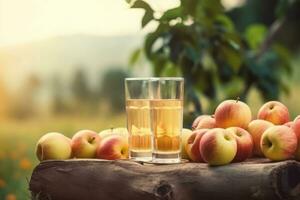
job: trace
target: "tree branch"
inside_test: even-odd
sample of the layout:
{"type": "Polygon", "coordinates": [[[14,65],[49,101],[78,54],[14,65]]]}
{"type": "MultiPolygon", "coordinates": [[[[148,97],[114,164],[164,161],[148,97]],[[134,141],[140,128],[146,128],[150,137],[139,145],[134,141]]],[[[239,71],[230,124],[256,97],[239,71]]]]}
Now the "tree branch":
{"type": "Polygon", "coordinates": [[[257,60],[258,59],[269,49],[278,33],[280,32],[284,25],[286,21],[286,18],[284,17],[276,20],[275,20],[271,26],[268,34],[261,46],[261,47],[256,56],[257,60]]]}

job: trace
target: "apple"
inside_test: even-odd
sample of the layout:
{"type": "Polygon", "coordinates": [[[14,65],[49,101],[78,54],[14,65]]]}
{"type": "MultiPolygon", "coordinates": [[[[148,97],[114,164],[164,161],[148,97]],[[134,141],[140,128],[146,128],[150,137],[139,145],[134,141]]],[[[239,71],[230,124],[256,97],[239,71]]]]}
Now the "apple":
{"type": "Polygon", "coordinates": [[[67,137],[60,133],[54,132],[50,132],[41,137],[38,141],[36,147],[36,153],[37,157],[40,161],[54,159],[62,160],[65,159],[69,159],[71,156],[71,151],[72,153],[71,146],[71,140],[67,137]]]}
{"type": "Polygon", "coordinates": [[[290,128],[286,126],[282,125],[278,125],[270,127],[263,133],[261,140],[261,148],[264,155],[271,160],[276,161],[280,161],[289,159],[293,157],[296,151],[297,147],[297,137],[293,130],[290,128]]]}
{"type": "Polygon", "coordinates": [[[233,127],[225,129],[228,131],[235,137],[237,144],[237,152],[233,160],[233,162],[241,162],[252,156],[253,148],[253,140],[251,135],[245,130],[239,127],[233,127]]]}
{"type": "Polygon", "coordinates": [[[100,143],[100,144],[97,149],[96,153],[96,157],[102,159],[112,160],[121,159],[127,159],[128,157],[128,140],[122,136],[118,135],[112,135],[105,137],[100,143]]]}
{"type": "Polygon", "coordinates": [[[201,129],[193,131],[193,132],[188,139],[186,144],[185,147],[187,154],[192,161],[197,162],[203,162],[203,161],[202,157],[200,153],[200,149],[199,144],[200,146],[200,141],[202,137],[209,129],[201,129]]]}
{"type": "Polygon", "coordinates": [[[293,121],[290,121],[284,124],[284,125],[290,128],[292,128],[292,127],[294,123],[293,121]]]}
{"type": "Polygon", "coordinates": [[[189,159],[189,157],[186,151],[186,148],[185,147],[188,139],[192,133],[193,132],[189,129],[183,128],[182,130],[181,139],[182,143],[181,141],[181,157],[184,159],[189,159]]]}
{"type": "Polygon", "coordinates": [[[265,130],[272,126],[275,126],[271,122],[263,120],[257,119],[255,120],[254,120],[249,123],[247,131],[251,134],[253,141],[254,145],[253,152],[254,155],[262,157],[263,156],[264,156],[260,146],[261,137],[265,130]]]}
{"type": "Polygon", "coordinates": [[[294,120],[292,126],[292,128],[295,133],[297,137],[298,143],[297,152],[296,150],[295,156],[296,160],[299,160],[300,162],[300,115],[298,115],[294,120]]]}
{"type": "Polygon", "coordinates": [[[96,154],[96,150],[98,146],[100,143],[101,138],[100,137],[96,132],[89,130],[81,130],[74,135],[71,140],[72,154],[73,157],[78,158],[95,158],[96,154]]]}
{"type": "Polygon", "coordinates": [[[194,121],[192,125],[192,130],[203,129],[208,128],[206,129],[216,128],[216,122],[214,116],[210,115],[201,115],[197,117],[194,121]]]}
{"type": "Polygon", "coordinates": [[[229,132],[224,129],[219,128],[215,128],[208,131],[203,135],[200,141],[200,152],[202,157],[204,161],[211,165],[224,165],[230,163],[234,158],[237,152],[237,143],[233,135],[229,132]]]}
{"type": "Polygon", "coordinates": [[[217,127],[221,128],[236,127],[240,127],[246,129],[252,117],[251,111],[248,105],[238,100],[226,100],[221,103],[216,109],[215,114],[215,118],[217,127]]]}
{"type": "Polygon", "coordinates": [[[289,113],[288,109],[285,105],[280,102],[276,101],[270,101],[266,103],[259,109],[257,117],[259,119],[261,119],[269,121],[276,125],[282,125],[290,121],[289,113]]]}
{"type": "Polygon", "coordinates": [[[122,136],[126,138],[128,138],[128,132],[127,128],[121,127],[117,127],[119,128],[112,128],[104,130],[99,133],[99,136],[102,138],[104,138],[108,136],[114,135],[118,135],[122,136]]]}

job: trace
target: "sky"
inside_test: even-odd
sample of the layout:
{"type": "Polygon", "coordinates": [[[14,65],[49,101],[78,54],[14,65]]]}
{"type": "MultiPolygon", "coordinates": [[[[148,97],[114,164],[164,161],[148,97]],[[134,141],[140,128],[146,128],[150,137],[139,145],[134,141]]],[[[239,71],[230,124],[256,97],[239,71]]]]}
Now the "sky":
{"type": "MultiPolygon", "coordinates": [[[[51,37],[59,35],[80,34],[112,35],[122,35],[137,34],[149,31],[155,26],[148,26],[145,30],[141,31],[140,27],[140,23],[143,13],[141,9],[130,9],[125,0],[0,0],[0,47],[5,46],[19,44],[51,37]]],[[[162,11],[179,5],[180,0],[145,0],[157,11],[162,11]]],[[[245,0],[221,0],[224,6],[228,8],[234,7],[245,2],[245,0]]]]}
{"type": "MultiPolygon", "coordinates": [[[[144,11],[137,9],[130,9],[125,0],[0,0],[0,46],[12,45],[47,38],[58,35],[77,34],[116,35],[120,35],[137,34],[141,32],[140,25],[140,21],[144,11]]],[[[179,1],[175,0],[150,0],[151,5],[157,10],[163,10],[178,5],[179,1]]]]}

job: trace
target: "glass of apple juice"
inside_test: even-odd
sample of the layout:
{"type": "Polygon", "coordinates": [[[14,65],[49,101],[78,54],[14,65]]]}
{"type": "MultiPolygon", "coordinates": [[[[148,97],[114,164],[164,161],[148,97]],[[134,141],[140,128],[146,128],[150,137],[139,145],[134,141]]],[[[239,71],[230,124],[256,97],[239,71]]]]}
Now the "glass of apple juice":
{"type": "Polygon", "coordinates": [[[150,81],[150,105],[151,131],[153,135],[153,144],[152,163],[179,163],[181,160],[181,135],[183,123],[183,108],[184,86],[184,79],[175,77],[173,78],[152,78],[150,81]]]}
{"type": "Polygon", "coordinates": [[[152,157],[152,136],[150,126],[150,115],[149,86],[149,78],[125,78],[125,89],[126,107],[127,123],[127,127],[129,134],[129,158],[138,161],[151,161],[152,157]]]}

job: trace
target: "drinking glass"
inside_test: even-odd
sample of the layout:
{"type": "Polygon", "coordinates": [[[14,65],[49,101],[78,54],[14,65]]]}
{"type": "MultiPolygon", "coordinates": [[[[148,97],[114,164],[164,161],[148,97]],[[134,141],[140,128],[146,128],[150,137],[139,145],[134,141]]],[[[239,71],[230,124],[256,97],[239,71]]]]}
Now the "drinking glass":
{"type": "Polygon", "coordinates": [[[150,161],[152,158],[152,138],[150,126],[150,115],[149,86],[149,78],[125,78],[125,89],[126,105],[127,123],[127,127],[129,134],[129,158],[139,161],[150,161]]]}
{"type": "Polygon", "coordinates": [[[153,135],[153,145],[152,162],[157,163],[179,163],[181,159],[181,136],[183,121],[183,108],[184,86],[184,78],[177,78],[150,78],[150,103],[151,131],[153,135]]]}

